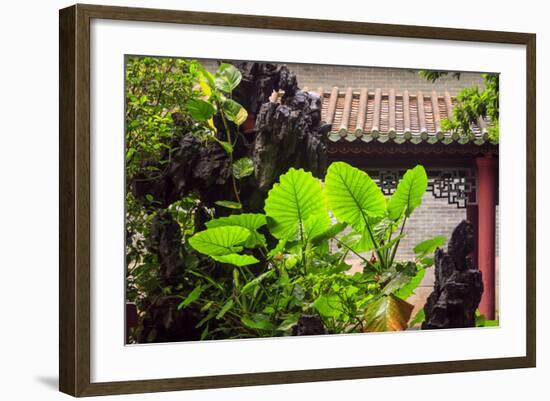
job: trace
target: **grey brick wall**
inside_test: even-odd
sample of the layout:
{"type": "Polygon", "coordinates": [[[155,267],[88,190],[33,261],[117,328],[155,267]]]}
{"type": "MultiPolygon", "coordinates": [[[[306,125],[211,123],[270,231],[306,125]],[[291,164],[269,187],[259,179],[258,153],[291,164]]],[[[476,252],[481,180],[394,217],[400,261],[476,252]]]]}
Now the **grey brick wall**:
{"type": "Polygon", "coordinates": [[[430,91],[434,90],[441,92],[446,90],[455,96],[462,88],[476,86],[483,87],[483,80],[480,73],[462,73],[460,80],[447,76],[433,84],[418,75],[418,72],[413,70],[369,67],[360,67],[302,64],[287,64],[292,71],[297,75],[299,86],[311,89],[322,87],[326,90],[335,86],[342,87],[351,87],[355,89],[363,87],[380,88],[384,91],[393,88],[407,89],[411,91],[430,91]]]}
{"type": "MultiPolygon", "coordinates": [[[[336,86],[343,88],[348,87],[356,89],[362,87],[387,89],[394,88],[407,89],[411,91],[420,91],[430,92],[434,89],[438,92],[448,91],[452,95],[456,95],[462,88],[476,86],[483,87],[483,80],[480,73],[462,73],[459,80],[450,76],[444,77],[433,84],[418,75],[418,71],[404,69],[369,67],[360,67],[328,65],[285,63],[297,75],[299,87],[314,90],[321,86],[326,90],[336,86]]],[[[202,64],[211,71],[216,71],[216,60],[201,60],[202,64]]]]}
{"type": "Polygon", "coordinates": [[[454,205],[449,205],[446,199],[435,199],[431,193],[425,193],[421,206],[415,210],[406,223],[405,230],[406,235],[400,243],[397,258],[401,260],[409,260],[414,259],[414,254],[413,249],[416,244],[422,241],[436,236],[443,235],[450,239],[453,230],[462,220],[466,219],[466,209],[459,209],[454,205]]]}

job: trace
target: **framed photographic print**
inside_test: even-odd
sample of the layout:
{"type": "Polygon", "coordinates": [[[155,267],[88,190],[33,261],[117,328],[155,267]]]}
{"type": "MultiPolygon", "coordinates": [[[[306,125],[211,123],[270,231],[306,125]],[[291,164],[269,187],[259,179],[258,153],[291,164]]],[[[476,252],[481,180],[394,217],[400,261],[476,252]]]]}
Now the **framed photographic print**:
{"type": "Polygon", "coordinates": [[[147,392],[531,367],[535,367],[535,38],[534,34],[83,5],[60,10],[60,391],[76,396],[147,392]]]}

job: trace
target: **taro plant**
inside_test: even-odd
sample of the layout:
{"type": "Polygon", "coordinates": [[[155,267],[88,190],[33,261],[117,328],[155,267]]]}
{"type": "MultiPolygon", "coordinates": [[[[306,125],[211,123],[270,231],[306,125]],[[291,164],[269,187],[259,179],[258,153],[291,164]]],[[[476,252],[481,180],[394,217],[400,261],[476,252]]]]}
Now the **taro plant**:
{"type": "Polygon", "coordinates": [[[189,246],[217,263],[219,269],[233,269],[233,283],[224,287],[205,277],[197,281],[196,288],[181,300],[180,309],[199,302],[208,315],[198,324],[204,327],[203,338],[216,338],[215,331],[234,337],[253,336],[269,336],[289,334],[301,316],[317,316],[329,333],[402,330],[408,327],[413,306],[406,302],[424,276],[425,269],[432,265],[431,253],[445,242],[444,236],[424,241],[415,247],[416,260],[403,262],[395,259],[407,220],[420,204],[427,187],[427,175],[422,165],[406,171],[393,196],[386,198],[368,174],[343,162],[337,162],[330,165],[323,183],[304,170],[291,168],[269,192],[265,202],[264,213],[244,213],[213,219],[206,223],[206,229],[188,238],[189,246]],[[352,253],[362,260],[363,271],[351,274],[346,259],[352,253]],[[212,300],[200,295],[207,287],[212,300]]]}

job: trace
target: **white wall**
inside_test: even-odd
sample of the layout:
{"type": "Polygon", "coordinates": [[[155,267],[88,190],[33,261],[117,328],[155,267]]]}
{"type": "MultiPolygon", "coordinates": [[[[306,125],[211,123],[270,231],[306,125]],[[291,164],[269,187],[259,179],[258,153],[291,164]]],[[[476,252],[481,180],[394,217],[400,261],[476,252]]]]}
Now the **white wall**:
{"type": "MultiPolygon", "coordinates": [[[[57,124],[58,9],[72,3],[60,0],[30,1],[3,1],[0,20],[2,55],[0,61],[0,237],[2,256],[0,260],[0,370],[2,374],[0,393],[3,399],[53,400],[67,398],[57,391],[57,213],[58,169],[57,124]]],[[[550,127],[542,112],[550,107],[546,93],[550,92],[550,80],[545,71],[550,71],[549,47],[550,31],[544,2],[529,0],[513,6],[497,1],[463,1],[444,4],[441,0],[418,2],[406,0],[363,3],[351,0],[333,2],[282,0],[267,2],[236,0],[228,1],[192,0],[121,1],[96,1],[105,4],[317,18],[532,32],[538,33],[538,93],[539,204],[538,219],[539,256],[549,236],[543,232],[544,225],[550,223],[548,208],[541,207],[548,199],[549,192],[543,187],[550,162],[544,154],[550,147],[550,137],[544,134],[550,127]]],[[[234,389],[102,398],[110,399],[163,400],[274,400],[293,400],[302,397],[319,400],[332,400],[344,395],[348,398],[429,400],[496,399],[547,399],[545,382],[550,374],[550,350],[543,337],[548,336],[550,294],[542,291],[550,275],[545,269],[545,261],[539,257],[538,286],[538,369],[469,373],[234,389]]]]}

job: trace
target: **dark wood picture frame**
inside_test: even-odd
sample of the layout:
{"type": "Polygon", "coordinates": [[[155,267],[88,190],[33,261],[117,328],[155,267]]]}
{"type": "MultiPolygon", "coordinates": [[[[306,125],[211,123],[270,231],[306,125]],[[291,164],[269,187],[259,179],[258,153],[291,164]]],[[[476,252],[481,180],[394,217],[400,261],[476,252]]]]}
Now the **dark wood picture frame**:
{"type": "Polygon", "coordinates": [[[536,273],[535,269],[536,143],[536,38],[535,34],[396,25],[227,14],[116,7],[79,4],[60,10],[59,18],[60,36],[60,101],[59,105],[60,137],[60,183],[59,222],[60,228],[59,359],[59,387],[62,392],[75,396],[85,396],[275,384],[457,372],[536,367],[536,273]],[[90,378],[90,114],[90,21],[94,18],[105,19],[189,24],[367,35],[515,44],[526,45],[527,156],[526,177],[527,186],[526,247],[527,252],[526,309],[526,357],[517,357],[359,367],[337,368],[199,377],[91,383],[90,378]]]}

